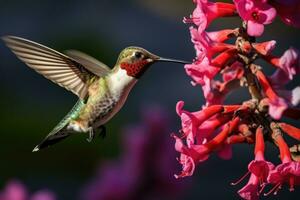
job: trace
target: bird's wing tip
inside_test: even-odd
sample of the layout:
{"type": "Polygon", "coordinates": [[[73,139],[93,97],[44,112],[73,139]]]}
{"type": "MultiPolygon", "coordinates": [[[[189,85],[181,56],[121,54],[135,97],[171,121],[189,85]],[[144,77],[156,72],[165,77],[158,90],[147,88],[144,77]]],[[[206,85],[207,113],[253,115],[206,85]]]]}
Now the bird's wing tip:
{"type": "Polygon", "coordinates": [[[32,152],[36,152],[40,150],[39,146],[36,146],[32,151],[32,152]]]}
{"type": "Polygon", "coordinates": [[[18,38],[16,36],[8,35],[3,35],[5,36],[1,36],[1,39],[5,41],[7,41],[11,39],[18,38]]]}

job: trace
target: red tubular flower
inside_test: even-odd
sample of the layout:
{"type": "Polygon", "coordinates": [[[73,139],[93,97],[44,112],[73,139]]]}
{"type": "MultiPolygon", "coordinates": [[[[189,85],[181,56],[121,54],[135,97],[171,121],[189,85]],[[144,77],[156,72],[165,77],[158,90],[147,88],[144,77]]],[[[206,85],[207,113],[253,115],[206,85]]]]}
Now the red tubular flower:
{"type": "Polygon", "coordinates": [[[253,174],[251,174],[251,175],[248,182],[243,188],[238,191],[238,193],[243,199],[248,200],[258,200],[259,195],[258,191],[259,185],[259,181],[258,177],[253,174]]]}
{"type": "Polygon", "coordinates": [[[240,124],[238,128],[239,132],[240,132],[245,136],[251,135],[252,134],[250,130],[248,125],[244,123],[243,123],[241,124],[240,124]]]}
{"type": "Polygon", "coordinates": [[[223,114],[219,115],[215,116],[217,117],[213,117],[203,122],[198,128],[195,134],[193,135],[191,134],[187,136],[187,141],[190,141],[196,139],[196,144],[203,144],[208,140],[210,140],[214,132],[223,125],[229,121],[230,121],[230,117],[223,114]],[[193,138],[193,139],[191,138],[192,136],[193,138]]]}
{"type": "Polygon", "coordinates": [[[281,129],[290,136],[300,141],[300,129],[297,128],[293,126],[286,123],[278,123],[281,129]]]}
{"type": "Polygon", "coordinates": [[[255,160],[251,161],[248,166],[249,171],[259,178],[261,184],[267,182],[267,178],[270,170],[271,170],[275,167],[274,166],[272,163],[265,161],[264,156],[265,146],[264,142],[263,129],[262,127],[258,127],[256,131],[255,156],[255,160]]]}
{"type": "Polygon", "coordinates": [[[266,56],[270,54],[275,47],[276,43],[276,41],[272,40],[270,41],[260,43],[256,43],[252,44],[254,49],[260,54],[266,56]]]}
{"type": "Polygon", "coordinates": [[[284,72],[285,72],[289,79],[290,80],[292,80],[294,76],[300,72],[300,64],[299,51],[296,49],[291,47],[287,50],[284,53],[280,58],[275,56],[270,55],[263,58],[273,65],[277,67],[283,71],[284,72]]]}
{"type": "Polygon", "coordinates": [[[263,134],[263,128],[259,126],[256,130],[255,149],[254,154],[255,152],[255,160],[251,161],[248,166],[248,173],[244,176],[236,183],[234,183],[234,185],[240,183],[250,172],[251,174],[250,178],[247,184],[238,192],[241,197],[247,200],[251,200],[258,199],[259,192],[260,193],[264,188],[265,184],[266,184],[269,173],[274,167],[274,165],[264,159],[264,152],[265,148],[263,134]],[[260,187],[260,191],[259,190],[260,187]]]}
{"type": "Polygon", "coordinates": [[[194,138],[196,135],[197,130],[200,125],[214,115],[215,115],[223,110],[223,107],[219,105],[211,106],[204,109],[200,111],[196,112],[190,112],[183,110],[184,103],[185,102],[181,101],[177,103],[176,108],[177,114],[181,117],[182,129],[184,136],[192,135],[190,137],[194,138]]]}
{"type": "Polygon", "coordinates": [[[194,0],[194,1],[197,5],[195,10],[190,18],[184,18],[183,22],[188,23],[193,23],[199,27],[199,30],[203,30],[207,28],[211,22],[217,18],[231,16],[235,15],[236,10],[234,5],[232,4],[218,2],[216,3],[210,2],[207,0],[194,0]]]}
{"type": "Polygon", "coordinates": [[[222,53],[212,60],[212,65],[219,68],[223,68],[226,67],[227,64],[230,60],[234,60],[236,53],[236,49],[228,49],[228,50],[222,53]]]}
{"type": "Polygon", "coordinates": [[[234,80],[224,81],[226,82],[215,81],[213,80],[210,85],[210,91],[206,93],[205,92],[206,96],[204,96],[206,100],[206,105],[208,106],[210,105],[223,104],[226,97],[234,90],[240,88],[240,80],[238,79],[232,79],[234,80]]]}
{"type": "Polygon", "coordinates": [[[236,79],[240,79],[242,78],[244,74],[244,70],[242,64],[239,62],[234,62],[230,67],[226,68],[222,71],[222,77],[225,82],[230,81],[236,79]]]}
{"type": "Polygon", "coordinates": [[[207,148],[212,150],[217,148],[218,146],[224,142],[228,135],[229,134],[234,130],[235,130],[237,126],[240,121],[241,120],[237,117],[236,117],[229,123],[224,128],[218,135],[207,143],[205,145],[207,148]]]}
{"type": "Polygon", "coordinates": [[[180,138],[173,134],[172,133],[172,137],[176,140],[175,144],[175,148],[178,152],[182,153],[181,154],[179,162],[183,165],[181,174],[174,176],[178,178],[180,177],[191,176],[193,173],[195,167],[194,166],[200,162],[207,160],[211,152],[217,150],[225,141],[227,137],[237,126],[239,122],[239,118],[235,118],[230,122],[228,124],[224,126],[223,130],[212,139],[206,143],[204,144],[198,145],[192,144],[188,146],[184,145],[184,144],[180,138]]]}
{"type": "Polygon", "coordinates": [[[268,182],[273,184],[275,185],[274,187],[268,194],[272,193],[274,190],[274,194],[276,194],[283,184],[287,182],[288,183],[290,187],[290,191],[294,191],[294,186],[300,184],[300,163],[298,162],[292,161],[290,152],[288,147],[282,136],[279,134],[272,133],[274,134],[273,138],[277,144],[279,148],[280,152],[280,156],[282,163],[283,164],[277,165],[275,169],[271,171],[268,177],[268,182]]]}
{"type": "Polygon", "coordinates": [[[278,96],[272,88],[269,82],[263,72],[259,70],[256,72],[256,75],[265,93],[269,100],[269,114],[275,119],[280,119],[284,110],[288,107],[286,101],[282,98],[278,96]]]}
{"type": "Polygon", "coordinates": [[[213,39],[204,31],[201,32],[197,29],[193,27],[190,27],[190,29],[191,39],[194,45],[196,51],[197,59],[200,61],[205,57],[209,58],[209,60],[216,54],[224,51],[230,49],[234,49],[235,47],[234,45],[218,42],[218,39],[214,40],[214,37],[213,39]]]}
{"type": "Polygon", "coordinates": [[[246,141],[246,137],[242,135],[231,135],[233,136],[229,136],[226,140],[226,144],[231,144],[229,145],[234,144],[242,143],[246,141]]]}
{"type": "Polygon", "coordinates": [[[223,30],[210,32],[206,32],[206,33],[208,36],[212,41],[222,43],[230,39],[232,36],[237,34],[237,30],[235,29],[225,29],[223,30]]]}

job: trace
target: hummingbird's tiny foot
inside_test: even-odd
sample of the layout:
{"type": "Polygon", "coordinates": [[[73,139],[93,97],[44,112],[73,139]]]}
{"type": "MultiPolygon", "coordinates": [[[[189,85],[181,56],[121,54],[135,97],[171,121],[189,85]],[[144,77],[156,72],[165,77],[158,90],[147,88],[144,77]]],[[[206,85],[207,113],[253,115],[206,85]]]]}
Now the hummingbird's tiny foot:
{"type": "Polygon", "coordinates": [[[88,129],[89,138],[88,136],[87,140],[88,142],[92,142],[95,137],[94,131],[92,127],[91,127],[89,128],[88,129]]]}
{"type": "Polygon", "coordinates": [[[106,127],[103,125],[99,127],[100,131],[99,136],[100,137],[104,138],[102,139],[106,138],[106,127]]]}

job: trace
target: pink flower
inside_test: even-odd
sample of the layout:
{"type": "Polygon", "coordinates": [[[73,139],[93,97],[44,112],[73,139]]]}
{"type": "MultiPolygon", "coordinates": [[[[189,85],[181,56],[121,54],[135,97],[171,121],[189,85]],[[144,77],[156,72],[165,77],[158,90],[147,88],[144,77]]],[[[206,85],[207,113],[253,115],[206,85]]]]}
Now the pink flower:
{"type": "Polygon", "coordinates": [[[194,79],[192,83],[194,86],[198,84],[201,85],[204,93],[204,96],[207,97],[212,90],[212,80],[216,75],[219,72],[225,67],[226,67],[227,63],[234,58],[234,55],[236,51],[235,49],[229,49],[221,53],[212,60],[205,56],[201,61],[196,60],[193,64],[189,64],[185,65],[186,73],[194,79]]]}
{"type": "Polygon", "coordinates": [[[222,43],[228,40],[232,37],[236,35],[239,32],[235,29],[226,29],[222,30],[209,32],[206,32],[207,35],[212,41],[222,43]]]}
{"type": "Polygon", "coordinates": [[[54,194],[51,192],[47,190],[42,190],[35,193],[30,197],[24,185],[18,181],[12,180],[14,181],[10,181],[6,186],[3,191],[0,192],[0,200],[54,200],[56,199],[54,194]]]}
{"type": "Polygon", "coordinates": [[[243,188],[238,191],[238,193],[243,199],[248,200],[258,200],[258,195],[259,181],[258,177],[253,174],[252,173],[248,182],[243,188]]]}
{"type": "MultiPolygon", "coordinates": [[[[212,37],[216,35],[211,34],[211,37],[204,31],[203,32],[199,32],[196,28],[192,27],[190,27],[190,29],[191,39],[194,44],[195,50],[196,50],[197,60],[201,60],[200,61],[205,57],[209,58],[209,61],[216,53],[220,53],[226,50],[235,48],[235,46],[228,44],[220,42],[216,42],[219,40],[218,39],[215,41],[211,38],[212,37]]],[[[224,34],[228,34],[227,30],[224,34]]],[[[215,33],[217,35],[221,35],[216,33],[215,33]]]]}
{"type": "Polygon", "coordinates": [[[202,61],[196,61],[192,64],[189,64],[185,65],[185,69],[187,74],[192,77],[196,84],[199,84],[203,86],[205,85],[209,85],[209,81],[207,80],[211,80],[220,70],[221,69],[210,64],[209,58],[205,57],[204,57],[202,61]]]}
{"type": "Polygon", "coordinates": [[[274,170],[270,172],[268,179],[268,182],[271,183],[280,188],[280,184],[281,186],[284,182],[285,183],[289,184],[290,188],[290,191],[293,191],[295,185],[300,185],[300,164],[299,162],[291,161],[290,162],[279,164],[274,170]]]}
{"type": "Polygon", "coordinates": [[[263,129],[264,128],[260,127],[256,129],[255,150],[255,160],[251,161],[248,166],[248,168],[249,172],[244,176],[236,183],[233,184],[235,185],[239,183],[250,173],[251,173],[250,179],[249,180],[246,186],[245,186],[238,192],[240,196],[244,199],[249,200],[258,199],[259,192],[263,190],[265,185],[267,182],[267,178],[269,174],[269,172],[275,167],[272,163],[265,161],[264,155],[265,147],[263,135],[263,129]],[[260,187],[260,191],[258,191],[259,189],[260,187]]]}
{"type": "Polygon", "coordinates": [[[269,99],[269,113],[273,118],[278,120],[279,119],[280,119],[283,113],[288,107],[286,100],[280,97],[276,97],[278,98],[269,99]]]}
{"type": "MultiPolygon", "coordinates": [[[[284,54],[279,58],[272,56],[265,57],[265,59],[273,65],[277,67],[286,73],[286,74],[290,81],[291,80],[292,80],[295,75],[299,73],[300,73],[300,61],[299,52],[297,49],[290,47],[292,48],[290,48],[284,52],[284,54]]],[[[277,74],[276,78],[280,78],[279,76],[282,74],[277,74]]],[[[280,71],[276,72],[279,73],[280,73],[280,71]]]]}
{"type": "Polygon", "coordinates": [[[260,83],[265,94],[268,99],[263,100],[266,101],[269,105],[269,114],[275,119],[280,119],[283,113],[288,107],[288,105],[284,98],[279,97],[272,87],[269,81],[262,71],[258,71],[257,70],[256,75],[260,83]]]}
{"type": "Polygon", "coordinates": [[[176,178],[187,177],[185,176],[190,176],[194,173],[195,165],[208,159],[210,151],[205,145],[198,145],[190,144],[189,147],[183,144],[182,140],[180,138],[173,134],[172,136],[175,140],[175,150],[181,153],[179,162],[182,166],[182,170],[180,174],[179,175],[175,175],[176,178]]]}
{"type": "Polygon", "coordinates": [[[243,65],[239,62],[234,62],[230,67],[223,70],[222,75],[223,81],[227,82],[231,81],[235,79],[240,79],[244,74],[243,65]]]}
{"type": "MultiPolygon", "coordinates": [[[[217,105],[215,106],[208,107],[200,111],[194,112],[190,112],[183,110],[184,103],[185,102],[181,101],[177,103],[176,108],[177,114],[181,117],[182,129],[182,130],[184,134],[187,138],[187,144],[189,145],[194,144],[194,138],[199,134],[197,134],[199,130],[199,126],[211,117],[221,112],[223,108],[222,107],[217,105]]],[[[201,141],[202,143],[202,138],[201,141]]]]}
{"type": "Polygon", "coordinates": [[[247,33],[251,36],[260,36],[263,34],[264,30],[264,25],[272,23],[276,16],[276,10],[265,1],[267,0],[234,0],[234,2],[237,8],[237,10],[242,19],[247,22],[247,33]]]}
{"type": "Polygon", "coordinates": [[[275,185],[268,194],[272,193],[273,191],[275,195],[280,188],[281,190],[281,186],[285,183],[288,183],[290,187],[290,191],[294,191],[294,186],[300,184],[300,163],[298,162],[292,161],[291,156],[291,154],[288,146],[281,135],[275,133],[277,132],[273,131],[273,138],[277,144],[279,148],[280,152],[280,158],[282,162],[282,164],[278,165],[275,169],[270,172],[268,178],[267,177],[268,182],[273,184],[275,185]]]}
{"type": "Polygon", "coordinates": [[[55,200],[55,196],[51,191],[45,190],[41,190],[43,191],[39,191],[33,194],[31,198],[31,200],[55,200]]]}
{"type": "Polygon", "coordinates": [[[284,123],[279,123],[279,125],[282,131],[283,131],[289,135],[290,136],[296,139],[296,140],[300,140],[300,129],[297,128],[291,125],[284,123]]]}
{"type": "Polygon", "coordinates": [[[270,171],[274,168],[274,166],[271,162],[267,162],[264,157],[265,148],[263,132],[263,128],[262,127],[258,127],[256,131],[256,138],[255,143],[256,141],[255,148],[255,160],[251,161],[248,166],[249,171],[253,174],[258,177],[261,183],[266,183],[269,172],[270,171]]]}
{"type": "Polygon", "coordinates": [[[194,0],[195,3],[197,3],[196,9],[194,11],[191,17],[189,18],[184,18],[184,22],[187,23],[193,23],[197,26],[199,27],[199,31],[201,32],[205,30],[212,21],[217,18],[222,17],[231,16],[235,14],[235,6],[232,4],[217,2],[219,3],[214,3],[210,2],[207,0],[194,0]]]}
{"type": "Polygon", "coordinates": [[[15,181],[13,180],[8,183],[4,189],[0,194],[0,199],[3,200],[26,200],[26,199],[28,195],[26,190],[24,186],[24,185],[17,181],[15,181]]]}
{"type": "Polygon", "coordinates": [[[296,49],[290,48],[280,57],[273,56],[271,52],[275,49],[276,41],[257,42],[256,37],[263,35],[265,25],[273,23],[277,12],[287,23],[300,26],[300,1],[292,0],[285,1],[281,0],[233,0],[237,11],[243,22],[242,27],[234,29],[227,29],[208,32],[207,28],[213,20],[221,16],[233,16],[233,6],[220,3],[213,3],[206,0],[193,0],[197,5],[190,19],[185,18],[183,22],[191,22],[194,26],[189,29],[197,56],[193,63],[185,66],[186,73],[191,77],[193,86],[201,85],[206,102],[201,111],[189,112],[182,109],[183,102],[177,103],[177,112],[181,119],[181,137],[173,136],[175,140],[175,148],[180,154],[179,162],[182,166],[182,172],[175,178],[190,176],[194,173],[195,167],[200,163],[208,159],[213,152],[217,153],[221,158],[227,159],[232,157],[232,145],[242,143],[255,144],[255,158],[248,164],[248,172],[239,182],[250,174],[249,182],[237,193],[245,200],[257,200],[267,184],[271,183],[276,185],[269,193],[276,192],[283,183],[289,183],[292,191],[295,185],[300,184],[300,162],[294,162],[300,160],[297,153],[298,146],[293,146],[293,162],[288,146],[282,142],[282,132],[286,132],[290,136],[299,141],[300,135],[300,129],[279,122],[283,115],[295,119],[300,119],[300,109],[296,107],[300,102],[300,86],[287,91],[285,87],[300,71],[300,60],[299,53],[296,49]],[[272,143],[279,147],[282,164],[276,167],[272,163],[265,160],[264,154],[265,142],[272,139],[272,143]],[[244,101],[241,94],[241,103],[230,105],[223,105],[231,100],[226,98],[230,92],[241,87],[247,88],[251,99],[244,101]],[[266,76],[264,72],[265,68],[256,64],[259,59],[263,59],[278,68],[272,76],[266,76]],[[215,113],[212,108],[223,108],[215,113]],[[252,133],[256,129],[256,134],[252,133]]]}
{"type": "Polygon", "coordinates": [[[266,56],[270,54],[273,51],[274,47],[275,49],[276,41],[272,40],[270,41],[259,43],[254,43],[252,44],[254,49],[259,53],[262,55],[266,56]]]}
{"type": "Polygon", "coordinates": [[[286,24],[296,27],[300,28],[300,2],[297,0],[271,0],[273,1],[269,1],[271,5],[275,7],[277,11],[277,12],[281,18],[286,24]]]}
{"type": "Polygon", "coordinates": [[[293,107],[299,105],[300,101],[300,87],[298,86],[291,90],[286,90],[281,88],[277,89],[276,90],[277,93],[284,98],[286,102],[288,102],[291,107],[293,107]]]}
{"type": "Polygon", "coordinates": [[[196,144],[190,144],[187,146],[183,143],[182,139],[173,134],[172,135],[172,136],[175,140],[175,149],[181,154],[179,162],[182,164],[182,172],[178,175],[175,176],[177,177],[181,177],[190,176],[194,173],[195,165],[208,159],[212,151],[218,150],[223,144],[229,134],[236,128],[238,123],[239,123],[239,118],[235,118],[230,122],[228,124],[224,126],[223,130],[212,139],[206,143],[198,145],[196,144]]]}
{"type": "Polygon", "coordinates": [[[234,90],[240,87],[240,80],[242,77],[244,73],[244,71],[240,63],[236,62],[229,67],[222,70],[222,76],[223,82],[219,81],[212,80],[206,81],[208,82],[205,86],[201,86],[204,92],[204,96],[206,100],[206,105],[212,105],[223,104],[224,101],[227,96],[234,90]]]}

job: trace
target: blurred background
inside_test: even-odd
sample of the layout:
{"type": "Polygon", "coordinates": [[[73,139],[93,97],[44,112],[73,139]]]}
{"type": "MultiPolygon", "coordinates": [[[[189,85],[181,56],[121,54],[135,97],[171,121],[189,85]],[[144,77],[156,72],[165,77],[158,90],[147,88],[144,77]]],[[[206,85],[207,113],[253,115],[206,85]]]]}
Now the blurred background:
{"type": "MultiPolygon", "coordinates": [[[[108,162],[114,162],[113,166],[118,166],[118,161],[122,161],[128,145],[124,145],[128,125],[143,123],[143,113],[154,105],[162,110],[152,115],[159,117],[161,112],[168,116],[168,124],[161,133],[171,145],[166,145],[170,154],[168,158],[173,165],[165,173],[166,179],[181,185],[181,195],[165,197],[161,199],[238,199],[236,191],[243,186],[231,187],[230,182],[235,180],[247,171],[247,164],[252,158],[252,147],[245,145],[234,147],[234,155],[231,161],[223,161],[213,156],[208,162],[198,166],[195,175],[191,178],[175,180],[172,175],[180,171],[170,133],[180,128],[180,121],[175,112],[175,106],[178,100],[185,100],[187,110],[199,110],[203,103],[201,88],[190,86],[190,79],[185,73],[183,66],[163,63],[154,65],[139,82],[131,93],[125,106],[117,116],[107,124],[107,138],[88,143],[84,134],[75,136],[46,150],[36,153],[31,153],[32,148],[42,140],[48,133],[72,107],[76,101],[76,96],[54,84],[27,67],[10,52],[1,41],[0,48],[0,89],[1,93],[0,104],[1,109],[0,122],[0,159],[0,188],[4,187],[9,180],[16,179],[22,181],[30,192],[46,188],[55,193],[58,200],[86,199],[87,191],[96,175],[100,181],[103,177],[97,173],[108,162]]],[[[158,55],[191,61],[195,55],[189,33],[188,26],[182,23],[183,16],[188,16],[194,8],[192,0],[108,0],[88,1],[70,0],[56,1],[46,0],[8,1],[0,0],[0,35],[15,35],[38,42],[62,52],[68,49],[77,49],[93,56],[110,66],[113,66],[120,51],[124,48],[131,45],[141,46],[158,55]]],[[[291,45],[300,49],[299,30],[284,26],[278,19],[275,24],[267,27],[264,40],[275,39],[279,44],[275,52],[279,55],[291,45]]],[[[213,23],[210,29],[233,28],[240,25],[238,20],[223,19],[213,23]]],[[[300,188],[293,193],[283,189],[276,198],[295,197],[300,195],[300,188]]],[[[227,101],[238,102],[247,97],[240,90],[227,101]]],[[[157,182],[151,180],[145,188],[153,187],[157,182]]],[[[152,195],[143,199],[160,199],[152,195]]],[[[278,152],[270,152],[275,158],[278,152]]],[[[147,134],[146,130],[142,128],[141,133],[147,134]]],[[[134,170],[130,176],[136,176],[134,170]]],[[[295,84],[300,84],[297,79],[295,84]]],[[[155,157],[160,158],[159,154],[155,157]]]]}

